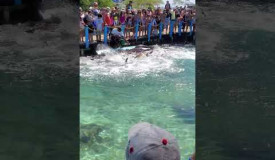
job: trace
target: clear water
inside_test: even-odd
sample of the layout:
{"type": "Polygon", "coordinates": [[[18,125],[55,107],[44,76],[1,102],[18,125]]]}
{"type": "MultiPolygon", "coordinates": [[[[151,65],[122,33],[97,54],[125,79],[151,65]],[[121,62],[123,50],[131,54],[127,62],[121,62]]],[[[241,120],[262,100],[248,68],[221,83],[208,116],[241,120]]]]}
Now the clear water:
{"type": "Polygon", "coordinates": [[[194,111],[195,103],[195,50],[194,46],[165,46],[167,47],[153,46],[152,53],[148,56],[143,56],[139,58],[135,58],[136,54],[128,54],[122,50],[118,51],[103,47],[100,52],[107,55],[103,58],[91,60],[91,57],[81,57],[80,62],[81,85],[80,86],[80,126],[91,124],[92,140],[86,143],[81,142],[80,147],[81,160],[121,160],[125,159],[125,149],[127,142],[128,129],[137,122],[148,122],[159,126],[166,129],[174,135],[178,140],[182,157],[183,160],[187,159],[194,152],[195,146],[195,115],[194,111]],[[129,62],[124,63],[127,57],[129,62]]]}

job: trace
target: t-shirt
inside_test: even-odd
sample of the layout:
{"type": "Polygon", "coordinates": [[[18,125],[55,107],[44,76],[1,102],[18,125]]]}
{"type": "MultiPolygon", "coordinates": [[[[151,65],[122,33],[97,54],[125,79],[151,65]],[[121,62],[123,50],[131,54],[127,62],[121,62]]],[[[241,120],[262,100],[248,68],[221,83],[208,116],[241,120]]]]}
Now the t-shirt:
{"type": "Polygon", "coordinates": [[[96,21],[97,30],[99,31],[103,31],[102,30],[103,19],[102,18],[98,18],[96,21]]]}
{"type": "Polygon", "coordinates": [[[120,19],[120,23],[123,24],[124,24],[126,19],[125,20],[126,17],[125,16],[121,16],[120,19]]]}
{"type": "Polygon", "coordinates": [[[112,23],[110,16],[107,16],[106,14],[105,18],[105,22],[107,25],[111,25],[112,23]]]}
{"type": "Polygon", "coordinates": [[[80,21],[80,29],[84,29],[84,26],[82,21],[80,21]]]}
{"type": "Polygon", "coordinates": [[[92,17],[88,14],[84,16],[86,17],[83,18],[84,23],[88,24],[89,25],[92,21],[92,17]]]}
{"type": "Polygon", "coordinates": [[[129,13],[132,11],[132,5],[128,4],[126,7],[126,12],[129,13]]]}
{"type": "Polygon", "coordinates": [[[171,13],[169,13],[166,15],[166,19],[167,18],[171,19],[171,13]]]}
{"type": "Polygon", "coordinates": [[[113,29],[111,33],[116,36],[118,36],[123,37],[124,35],[121,31],[120,33],[116,27],[115,29],[113,29]]]}
{"type": "Polygon", "coordinates": [[[157,24],[160,24],[161,20],[161,17],[158,16],[156,20],[157,24]]]}
{"type": "Polygon", "coordinates": [[[128,4],[127,6],[127,10],[128,9],[132,10],[132,5],[128,4]]]}
{"type": "Polygon", "coordinates": [[[171,8],[170,4],[166,4],[165,7],[166,10],[171,9],[171,8]]]}
{"type": "Polygon", "coordinates": [[[119,16],[118,13],[114,13],[113,16],[114,20],[117,21],[119,16]]]}
{"type": "Polygon", "coordinates": [[[128,19],[125,21],[127,21],[127,25],[130,25],[131,27],[132,23],[132,17],[130,16],[126,18],[128,19]]]}
{"type": "Polygon", "coordinates": [[[176,19],[175,12],[176,11],[172,11],[171,16],[171,20],[175,20],[176,19]]]}

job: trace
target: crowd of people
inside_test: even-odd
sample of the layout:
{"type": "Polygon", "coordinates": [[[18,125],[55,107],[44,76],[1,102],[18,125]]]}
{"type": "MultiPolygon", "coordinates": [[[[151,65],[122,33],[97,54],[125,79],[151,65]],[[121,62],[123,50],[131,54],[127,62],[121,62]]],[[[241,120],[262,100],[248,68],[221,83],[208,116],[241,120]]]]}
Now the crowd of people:
{"type": "Polygon", "coordinates": [[[192,28],[193,31],[195,31],[195,19],[196,11],[194,7],[180,6],[176,6],[172,7],[168,0],[164,8],[158,7],[153,8],[149,7],[146,9],[135,9],[131,0],[128,5],[124,8],[114,7],[99,8],[97,2],[95,2],[90,6],[88,11],[84,11],[80,7],[80,38],[81,42],[84,42],[85,30],[85,26],[88,26],[89,30],[89,42],[98,41],[102,41],[102,37],[105,26],[108,26],[108,33],[111,33],[114,28],[117,30],[114,32],[126,39],[135,38],[135,35],[139,37],[148,35],[150,33],[151,36],[158,35],[160,30],[160,24],[162,24],[162,34],[167,34],[171,31],[176,32],[179,28],[177,27],[181,26],[181,32],[187,32],[192,28]],[[170,27],[171,22],[173,22],[173,31],[170,27]],[[150,31],[148,33],[148,27],[151,23],[150,31]],[[138,31],[134,26],[138,25],[138,31]]]}

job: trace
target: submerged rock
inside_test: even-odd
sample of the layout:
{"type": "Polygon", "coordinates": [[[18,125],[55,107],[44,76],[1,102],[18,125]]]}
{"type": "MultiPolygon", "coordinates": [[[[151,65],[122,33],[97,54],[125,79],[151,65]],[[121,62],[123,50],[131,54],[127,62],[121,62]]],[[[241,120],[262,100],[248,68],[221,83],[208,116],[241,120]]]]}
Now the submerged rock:
{"type": "Polygon", "coordinates": [[[84,125],[80,125],[80,142],[83,143],[91,143],[98,142],[102,141],[102,139],[99,135],[101,131],[102,132],[103,131],[103,127],[95,124],[82,124],[84,125]]]}

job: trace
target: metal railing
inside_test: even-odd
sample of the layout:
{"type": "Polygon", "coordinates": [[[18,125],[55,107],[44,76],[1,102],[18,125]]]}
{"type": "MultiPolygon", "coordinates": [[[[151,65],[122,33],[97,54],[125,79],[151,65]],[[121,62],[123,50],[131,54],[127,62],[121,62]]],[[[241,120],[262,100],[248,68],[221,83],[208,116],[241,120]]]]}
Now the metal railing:
{"type": "MultiPolygon", "coordinates": [[[[124,35],[126,34],[125,31],[127,31],[128,33],[129,30],[133,32],[134,36],[133,36],[136,41],[137,41],[140,36],[138,34],[140,31],[140,25],[138,22],[133,26],[135,27],[126,27],[126,25],[114,26],[115,27],[108,26],[104,26],[103,33],[104,37],[103,39],[103,43],[107,45],[108,43],[109,38],[108,37],[110,29],[113,28],[121,27],[122,31],[124,35]]],[[[162,40],[163,33],[164,29],[164,25],[161,21],[159,25],[153,25],[152,21],[151,23],[144,27],[145,29],[147,26],[147,36],[145,33],[145,37],[146,35],[149,43],[151,40],[152,35],[152,31],[158,29],[158,35],[154,35],[157,36],[158,36],[159,40],[162,40]]],[[[172,38],[173,38],[173,34],[175,34],[174,30],[178,30],[177,31],[178,36],[181,36],[184,31],[183,25],[187,26],[186,25],[183,21],[176,23],[176,21],[170,20],[170,21],[167,27],[166,26],[167,30],[169,26],[169,37],[172,38]],[[175,26],[175,22],[177,25],[179,26],[175,26]]],[[[90,44],[89,37],[89,31],[90,29],[87,24],[84,29],[85,33],[85,48],[88,49],[90,44]]],[[[189,28],[189,35],[192,35],[193,31],[193,21],[192,19],[188,25],[187,25],[189,28]]],[[[100,37],[101,39],[101,35],[100,33],[100,37]]]]}

